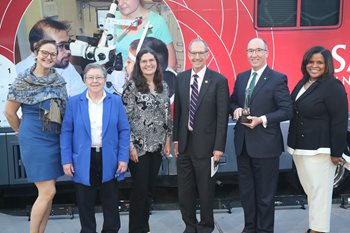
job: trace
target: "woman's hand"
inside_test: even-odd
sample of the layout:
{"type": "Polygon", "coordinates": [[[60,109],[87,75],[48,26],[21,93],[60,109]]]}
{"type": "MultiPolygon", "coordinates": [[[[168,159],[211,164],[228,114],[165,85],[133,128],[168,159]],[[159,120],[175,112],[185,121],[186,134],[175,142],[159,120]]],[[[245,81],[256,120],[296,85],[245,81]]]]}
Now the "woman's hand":
{"type": "Polygon", "coordinates": [[[131,160],[136,163],[138,163],[138,155],[136,149],[132,143],[130,143],[130,151],[129,155],[130,159],[131,160]]]}
{"type": "Polygon", "coordinates": [[[331,161],[332,161],[334,165],[339,165],[343,163],[343,161],[342,157],[339,157],[331,156],[331,161]]]}
{"type": "Polygon", "coordinates": [[[163,152],[168,158],[170,155],[171,148],[170,143],[171,145],[170,141],[170,137],[167,137],[165,145],[163,147],[163,152]]]}
{"type": "Polygon", "coordinates": [[[63,168],[65,175],[72,177],[74,173],[74,168],[73,164],[70,163],[68,164],[63,165],[63,168]]]}
{"type": "Polygon", "coordinates": [[[118,163],[118,167],[117,172],[119,173],[123,173],[127,171],[128,165],[126,162],[119,161],[118,163]]]}

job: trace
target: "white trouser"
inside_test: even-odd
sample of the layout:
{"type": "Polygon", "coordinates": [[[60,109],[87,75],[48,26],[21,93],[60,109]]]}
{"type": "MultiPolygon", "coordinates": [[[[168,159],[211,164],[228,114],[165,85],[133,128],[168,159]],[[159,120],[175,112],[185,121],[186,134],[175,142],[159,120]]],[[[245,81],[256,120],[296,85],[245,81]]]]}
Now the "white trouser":
{"type": "Polygon", "coordinates": [[[330,232],[330,221],[334,178],[336,167],[332,162],[329,154],[320,154],[313,156],[305,156],[293,154],[293,158],[301,184],[307,196],[309,211],[309,228],[316,231],[325,232],[330,232]]]}

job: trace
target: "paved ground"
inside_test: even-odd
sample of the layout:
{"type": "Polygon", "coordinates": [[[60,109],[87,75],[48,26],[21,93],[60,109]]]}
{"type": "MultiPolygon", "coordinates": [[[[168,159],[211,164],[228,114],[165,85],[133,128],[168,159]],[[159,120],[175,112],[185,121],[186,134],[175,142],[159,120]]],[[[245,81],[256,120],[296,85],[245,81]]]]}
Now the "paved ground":
{"type": "MultiPolygon", "coordinates": [[[[304,233],[307,228],[308,216],[308,211],[295,207],[291,207],[285,208],[281,207],[277,207],[275,225],[275,233],[304,233]]],[[[180,211],[176,210],[158,210],[152,212],[150,223],[152,233],[182,233],[184,229],[184,225],[181,219],[180,211]]],[[[232,208],[231,214],[224,210],[215,210],[215,219],[216,227],[214,233],[240,233],[243,227],[243,213],[241,208],[232,208]]],[[[75,215],[74,220],[64,215],[60,216],[52,216],[49,221],[46,233],[78,233],[80,229],[78,215],[75,215]]],[[[29,224],[27,217],[0,213],[0,233],[27,233],[29,224]]],[[[343,209],[339,207],[339,204],[333,204],[331,230],[332,233],[350,233],[350,209],[343,209]]],[[[121,220],[122,226],[119,233],[127,233],[128,223],[128,214],[124,212],[121,215],[121,220]]],[[[101,231],[102,219],[102,213],[97,213],[96,217],[98,224],[98,231],[101,231]]]]}

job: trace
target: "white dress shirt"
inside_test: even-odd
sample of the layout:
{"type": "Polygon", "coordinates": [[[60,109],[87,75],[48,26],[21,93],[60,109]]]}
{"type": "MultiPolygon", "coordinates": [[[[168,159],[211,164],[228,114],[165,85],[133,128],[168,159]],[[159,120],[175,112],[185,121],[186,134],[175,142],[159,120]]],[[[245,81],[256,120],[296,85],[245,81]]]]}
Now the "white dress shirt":
{"type": "Polygon", "coordinates": [[[86,96],[88,100],[88,109],[90,122],[91,134],[91,140],[92,142],[91,147],[102,147],[102,128],[103,108],[103,101],[106,96],[106,94],[104,90],[102,98],[96,103],[94,103],[91,99],[88,94],[88,92],[86,92],[86,96]]]}
{"type": "MultiPolygon", "coordinates": [[[[256,71],[254,71],[252,68],[251,73],[251,75],[247,85],[246,89],[248,89],[253,77],[253,73],[256,72],[257,73],[255,85],[257,84],[259,80],[262,75],[262,74],[267,66],[267,64],[265,64],[262,68],[256,71]]],[[[266,115],[264,115],[260,116],[260,117],[263,123],[262,124],[265,129],[267,126],[267,120],[266,115]]]]}
{"type": "MultiPolygon", "coordinates": [[[[204,68],[197,73],[195,73],[192,69],[191,73],[190,86],[190,93],[189,98],[190,96],[189,102],[190,104],[191,100],[192,87],[194,80],[194,79],[193,75],[197,74],[198,75],[197,79],[198,85],[198,94],[200,93],[200,89],[203,82],[204,77],[206,70],[206,65],[204,68]]],[[[193,131],[193,129],[190,125],[190,118],[188,121],[188,129],[191,131],[193,131]]]]}

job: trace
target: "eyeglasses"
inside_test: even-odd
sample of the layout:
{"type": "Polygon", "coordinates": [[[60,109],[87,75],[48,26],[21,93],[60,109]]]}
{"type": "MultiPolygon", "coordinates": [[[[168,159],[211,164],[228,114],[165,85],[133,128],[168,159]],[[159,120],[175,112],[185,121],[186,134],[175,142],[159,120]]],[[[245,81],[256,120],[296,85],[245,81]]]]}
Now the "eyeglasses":
{"type": "Polygon", "coordinates": [[[252,55],[255,51],[255,54],[259,54],[260,56],[263,52],[268,51],[266,49],[258,48],[256,49],[247,49],[247,54],[250,55],[252,55]]]}
{"type": "Polygon", "coordinates": [[[89,81],[93,81],[102,82],[105,78],[101,76],[93,77],[95,76],[87,76],[85,79],[89,81]]]}
{"type": "Polygon", "coordinates": [[[42,56],[46,58],[46,56],[47,58],[50,54],[51,58],[55,59],[57,57],[57,53],[52,52],[54,53],[52,53],[45,50],[39,50],[42,56]]]}
{"type": "Polygon", "coordinates": [[[62,49],[69,50],[70,50],[70,41],[66,42],[63,42],[57,43],[57,46],[59,50],[64,50],[62,49]]]}
{"type": "Polygon", "coordinates": [[[196,51],[198,52],[194,51],[189,51],[189,55],[194,56],[198,56],[196,55],[201,56],[202,56],[208,52],[209,51],[196,51]]]}

